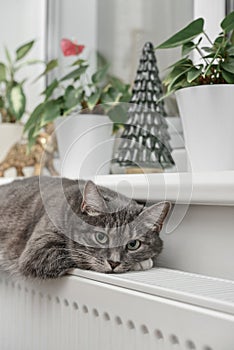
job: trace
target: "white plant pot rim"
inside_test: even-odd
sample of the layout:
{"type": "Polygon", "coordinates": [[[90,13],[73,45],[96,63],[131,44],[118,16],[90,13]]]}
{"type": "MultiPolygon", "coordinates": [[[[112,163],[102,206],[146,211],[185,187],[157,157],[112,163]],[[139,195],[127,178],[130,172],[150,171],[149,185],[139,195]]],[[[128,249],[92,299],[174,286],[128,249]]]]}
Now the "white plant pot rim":
{"type": "Polygon", "coordinates": [[[72,114],[74,115],[62,116],[61,116],[55,119],[55,123],[56,129],[63,127],[68,123],[70,119],[71,120],[76,123],[74,124],[76,125],[80,123],[82,123],[81,124],[86,122],[89,126],[91,128],[101,127],[105,125],[112,124],[113,126],[113,122],[108,116],[104,115],[92,114],[72,114]]]}
{"type": "Polygon", "coordinates": [[[14,123],[10,123],[8,122],[6,123],[0,122],[0,126],[1,128],[5,127],[3,128],[16,127],[20,127],[20,128],[24,127],[23,123],[18,122],[14,123]]]}
{"type": "Polygon", "coordinates": [[[108,117],[110,116],[105,115],[95,114],[71,114],[73,115],[61,116],[56,119],[63,120],[65,120],[69,118],[77,118],[82,119],[84,120],[88,118],[91,119],[96,119],[94,120],[101,119],[99,120],[107,119],[105,120],[110,121],[112,120],[108,117]]]}
{"type": "Polygon", "coordinates": [[[177,90],[175,92],[176,95],[183,93],[185,91],[191,90],[191,89],[195,90],[200,89],[216,89],[220,88],[225,89],[232,89],[234,88],[234,84],[204,84],[206,85],[201,85],[185,87],[177,90]]]}

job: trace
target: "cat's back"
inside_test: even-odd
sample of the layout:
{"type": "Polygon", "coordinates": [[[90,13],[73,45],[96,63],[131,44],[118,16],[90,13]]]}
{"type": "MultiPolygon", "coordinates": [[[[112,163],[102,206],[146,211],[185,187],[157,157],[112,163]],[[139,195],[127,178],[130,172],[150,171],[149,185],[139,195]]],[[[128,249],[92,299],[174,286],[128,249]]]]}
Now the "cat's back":
{"type": "Polygon", "coordinates": [[[23,203],[26,205],[29,200],[38,195],[39,189],[39,179],[36,177],[31,177],[33,178],[29,178],[20,180],[16,180],[8,184],[0,186],[0,212],[8,206],[18,206],[23,203]]]}
{"type": "Polygon", "coordinates": [[[28,177],[30,178],[26,178],[15,180],[6,184],[1,185],[0,188],[0,195],[2,198],[3,194],[9,193],[13,193],[16,189],[19,190],[23,188],[30,187],[35,187],[36,189],[38,182],[38,178],[36,177],[28,177]]]}
{"type": "Polygon", "coordinates": [[[56,193],[56,188],[58,187],[59,179],[54,178],[50,177],[32,177],[20,180],[16,180],[8,184],[0,186],[0,224],[3,225],[3,221],[13,222],[17,221],[20,222],[24,219],[29,218],[31,219],[42,215],[44,211],[44,206],[42,197],[41,180],[43,184],[43,189],[48,195],[50,194],[56,193]]]}

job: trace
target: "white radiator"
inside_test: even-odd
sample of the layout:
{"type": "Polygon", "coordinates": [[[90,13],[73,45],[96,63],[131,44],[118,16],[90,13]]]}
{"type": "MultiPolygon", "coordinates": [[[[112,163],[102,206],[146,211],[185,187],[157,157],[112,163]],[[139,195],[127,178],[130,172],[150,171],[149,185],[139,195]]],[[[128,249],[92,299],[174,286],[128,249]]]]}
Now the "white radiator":
{"type": "Polygon", "coordinates": [[[149,199],[154,202],[165,198],[180,203],[177,214],[184,211],[183,203],[187,203],[187,185],[193,189],[189,200],[191,204],[182,221],[174,230],[172,234],[162,233],[164,249],[158,260],[159,265],[169,269],[159,268],[144,272],[137,272],[118,275],[105,275],[88,271],[74,270],[72,274],[56,281],[36,283],[11,279],[0,272],[0,350],[180,350],[234,350],[234,256],[233,252],[234,240],[233,230],[234,210],[234,171],[220,174],[192,174],[177,174],[149,175],[145,180],[141,175],[109,176],[96,178],[98,183],[126,194],[132,189],[135,198],[141,200],[149,199]]]}
{"type": "Polygon", "coordinates": [[[234,350],[234,282],[227,280],[186,273],[174,270],[157,268],[144,272],[137,272],[120,275],[105,275],[87,271],[75,270],[72,274],[59,280],[37,283],[10,279],[7,275],[0,274],[0,350],[128,350],[167,350],[171,349],[228,350],[234,350]]]}

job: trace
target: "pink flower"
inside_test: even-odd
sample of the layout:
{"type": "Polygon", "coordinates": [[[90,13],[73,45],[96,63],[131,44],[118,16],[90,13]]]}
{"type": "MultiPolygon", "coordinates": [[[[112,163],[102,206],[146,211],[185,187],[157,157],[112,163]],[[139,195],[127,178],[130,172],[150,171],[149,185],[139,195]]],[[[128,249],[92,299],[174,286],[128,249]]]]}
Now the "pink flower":
{"type": "Polygon", "coordinates": [[[71,41],[71,40],[64,38],[65,39],[61,39],[60,46],[61,44],[61,49],[65,57],[66,56],[79,55],[83,50],[85,46],[83,45],[79,45],[74,42],[71,41]]]}

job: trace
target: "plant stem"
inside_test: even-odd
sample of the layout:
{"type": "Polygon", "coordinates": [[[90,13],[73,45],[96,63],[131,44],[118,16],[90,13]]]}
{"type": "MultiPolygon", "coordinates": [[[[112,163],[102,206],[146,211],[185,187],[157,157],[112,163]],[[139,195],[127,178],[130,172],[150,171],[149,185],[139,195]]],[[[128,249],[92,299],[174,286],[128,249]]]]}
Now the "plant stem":
{"type": "Polygon", "coordinates": [[[202,53],[200,49],[196,46],[197,47],[195,47],[198,52],[203,60],[204,60],[207,65],[210,63],[204,58],[202,53]]]}
{"type": "Polygon", "coordinates": [[[213,46],[213,44],[207,33],[204,31],[203,32],[203,33],[211,45],[213,46]]]}
{"type": "Polygon", "coordinates": [[[204,73],[204,75],[206,75],[213,63],[217,58],[219,54],[220,50],[220,48],[219,48],[216,53],[214,57],[208,65],[204,73]]]}

